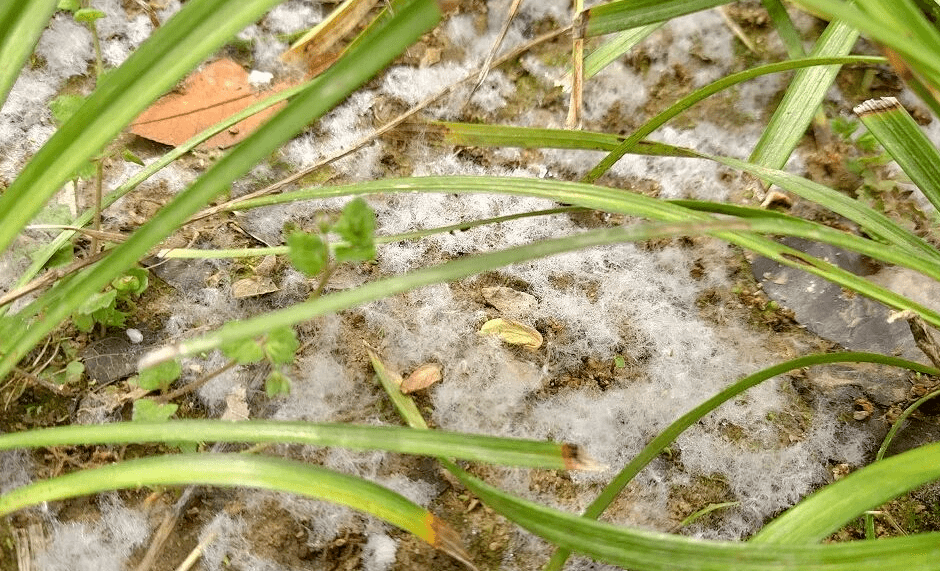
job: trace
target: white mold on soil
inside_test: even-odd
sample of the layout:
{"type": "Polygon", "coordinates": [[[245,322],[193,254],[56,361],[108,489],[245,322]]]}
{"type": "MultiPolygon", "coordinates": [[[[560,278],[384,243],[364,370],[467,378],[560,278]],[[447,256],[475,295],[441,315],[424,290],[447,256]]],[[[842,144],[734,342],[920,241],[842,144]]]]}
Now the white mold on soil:
{"type": "MultiPolygon", "coordinates": [[[[491,470],[489,477],[513,492],[569,510],[581,510],[625,463],[674,419],[741,377],[784,358],[767,352],[768,336],[737,320],[720,327],[702,318],[697,308],[703,290],[729,288],[728,247],[700,239],[693,244],[646,248],[630,245],[595,248],[502,268],[493,279],[527,290],[539,303],[520,319],[541,329],[547,341],[538,353],[511,348],[475,333],[495,311],[474,294],[482,278],[424,288],[315,321],[313,342],[291,369],[293,393],[258,407],[274,419],[322,422],[397,423],[366,367],[353,361],[360,338],[377,339],[390,366],[404,372],[429,361],[443,364],[445,378],[426,393],[430,419],[442,429],[579,443],[608,470],[568,475],[571,494],[558,494],[529,470],[491,470]],[[619,356],[629,361],[631,375],[612,373],[599,383],[585,363],[612,363],[619,356]]],[[[676,521],[669,511],[674,492],[700,478],[721,478],[738,506],[720,513],[717,525],[692,530],[702,537],[740,538],[829,479],[831,463],[860,464],[869,448],[867,437],[834,419],[833,405],[820,398],[806,404],[783,383],[770,382],[729,403],[679,438],[673,449],[674,461],[658,459],[638,477],[610,517],[617,522],[666,530],[676,521]],[[802,413],[805,427],[788,441],[767,417],[802,413]],[[731,426],[746,436],[729,437],[731,426]]],[[[732,37],[719,14],[709,11],[674,20],[640,46],[650,59],[645,70],[621,60],[586,83],[585,128],[627,133],[645,118],[659,77],[685,70],[684,92],[737,70],[732,37]]],[[[501,26],[508,0],[489,3],[487,30],[479,35],[473,14],[458,14],[443,24],[444,35],[467,59],[417,68],[398,64],[282,149],[281,157],[294,168],[304,168],[369,134],[376,103],[387,98],[410,106],[467,75],[485,58],[501,26]]],[[[307,545],[319,550],[350,529],[365,534],[360,566],[367,571],[389,570],[403,550],[397,532],[342,507],[275,494],[239,491],[240,515],[221,513],[206,521],[202,534],[215,534],[203,557],[207,568],[281,569],[275,562],[251,554],[252,519],[272,504],[305,527],[307,545]]],[[[53,131],[47,105],[69,77],[86,73],[92,56],[87,30],[58,14],[39,44],[44,67],[23,71],[0,115],[0,180],[8,182],[53,131]]],[[[556,214],[381,246],[373,275],[396,274],[471,253],[489,251],[582,231],[583,221],[556,214]]],[[[45,569],[121,569],[133,548],[146,542],[149,528],[142,512],[116,501],[105,504],[98,523],[54,522],[50,549],[40,557],[45,569]]],[[[369,199],[384,235],[555,206],[548,200],[479,194],[390,194],[369,199]]],[[[413,175],[581,176],[603,156],[589,151],[495,151],[483,162],[451,149],[425,145],[419,137],[407,150],[413,175]]],[[[624,184],[654,180],[661,198],[728,199],[738,182],[711,162],[627,156],[614,167],[611,177],[624,184]]],[[[408,469],[397,455],[282,446],[282,452],[379,482],[432,509],[446,483],[408,469]]],[[[163,333],[174,340],[265,309],[266,300],[236,301],[228,294],[229,262],[208,265],[220,281],[179,292],[163,333]]],[[[238,36],[254,43],[254,68],[277,73],[279,53],[287,46],[274,35],[305,29],[324,17],[320,3],[291,0],[238,36]]],[[[739,127],[715,118],[662,128],[652,138],[715,153],[745,158],[759,136],[759,127],[739,127]]],[[[497,122],[558,127],[564,119],[560,104],[546,109],[525,108],[515,117],[502,117],[499,110],[516,95],[510,74],[497,69],[471,102],[472,112],[497,122]]],[[[141,14],[125,15],[118,0],[92,2],[110,15],[101,22],[107,63],[119,63],[149,32],[149,21],[141,14]]],[[[338,210],[346,198],[258,209],[237,219],[254,235],[278,244],[285,221],[311,222],[318,210],[338,210]]],[[[568,18],[569,2],[525,2],[505,41],[508,47],[530,38],[532,24],[568,18]]],[[[344,182],[382,177],[384,143],[376,143],[332,166],[344,182]]],[[[782,83],[770,76],[742,86],[737,92],[737,112],[759,120],[782,83]]],[[[542,541],[517,531],[504,551],[504,569],[534,569],[548,552],[542,541]]],[[[199,390],[199,403],[215,415],[235,386],[248,384],[246,370],[234,369],[199,390]]],[[[295,271],[280,274],[282,292],[268,298],[275,307],[304,299],[308,283],[295,271]]],[[[564,73],[535,55],[525,55],[520,66],[548,91],[564,73]]],[[[200,174],[174,165],[146,184],[172,195],[200,174]]],[[[9,454],[0,457],[3,468],[0,489],[21,483],[24,463],[9,454]]],[[[455,119],[469,91],[461,90],[429,112],[437,119],[455,119]]],[[[129,196],[106,215],[116,225],[134,216],[129,196]]],[[[209,371],[224,361],[216,354],[188,364],[209,371]]],[[[108,183],[115,187],[137,167],[115,168],[108,183]]],[[[568,569],[607,569],[576,558],[568,569]]],[[[177,2],[167,2],[161,20],[180,7],[177,2]]],[[[349,279],[366,279],[357,267],[349,279]]],[[[236,192],[255,189],[244,183],[236,192]]]]}

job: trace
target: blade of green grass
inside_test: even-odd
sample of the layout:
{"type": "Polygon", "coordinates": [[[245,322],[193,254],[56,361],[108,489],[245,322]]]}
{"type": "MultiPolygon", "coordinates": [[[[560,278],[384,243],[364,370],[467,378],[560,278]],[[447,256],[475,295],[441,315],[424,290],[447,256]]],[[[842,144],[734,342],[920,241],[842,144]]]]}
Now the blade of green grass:
{"type": "Polygon", "coordinates": [[[580,13],[574,27],[582,30],[582,37],[592,37],[639,27],[649,24],[664,22],[673,18],[725,4],[728,0],[621,0],[598,5],[580,13]]]}
{"type": "MultiPolygon", "coordinates": [[[[876,462],[883,459],[895,436],[902,427],[907,418],[928,401],[940,395],[940,390],[934,390],[916,401],[906,408],[894,421],[883,441],[875,457],[876,462]]],[[[874,519],[871,513],[864,514],[866,537],[868,539],[875,539],[874,519]]]]}
{"type": "MultiPolygon", "coordinates": [[[[751,543],[789,545],[821,541],[866,510],[880,505],[923,484],[940,479],[940,442],[920,447],[874,463],[853,473],[813,494],[768,524],[752,538],[751,543]]],[[[862,542],[868,544],[878,544],[886,540],[880,540],[875,542],[862,542]]],[[[940,556],[940,542],[934,546],[940,556]]]]}
{"type": "Polygon", "coordinates": [[[256,20],[280,0],[245,0],[235,3],[224,0],[191,0],[171,20],[161,27],[117,69],[102,78],[98,87],[75,113],[34,156],[0,198],[0,251],[5,251],[20,231],[74,172],[111,140],[152,101],[171,88],[187,72],[242,28],[256,20]]]}
{"type": "Polygon", "coordinates": [[[25,308],[14,320],[4,319],[0,324],[0,331],[9,332],[0,342],[0,378],[4,377],[27,352],[77,307],[142,257],[156,244],[215,196],[227,189],[232,181],[245,174],[249,169],[303,129],[310,121],[323,115],[386,65],[423,33],[430,29],[441,17],[435,0],[414,0],[397,4],[394,17],[381,19],[381,25],[373,23],[361,34],[369,39],[359,43],[316,80],[308,90],[298,95],[280,112],[222,158],[190,187],[178,195],[126,241],[112,250],[105,260],[75,276],[66,279],[25,308]],[[23,316],[30,316],[43,313],[43,319],[37,320],[29,327],[23,327],[23,316]]]}
{"type": "MultiPolygon", "coordinates": [[[[856,222],[868,233],[903,249],[905,253],[921,261],[940,263],[940,252],[887,217],[860,202],[827,187],[786,172],[762,167],[727,157],[720,157],[683,149],[681,154],[699,156],[754,174],[831,210],[856,222]]],[[[617,136],[589,132],[471,124],[439,123],[433,125],[444,141],[454,144],[473,146],[521,146],[529,148],[538,148],[607,149],[618,140],[617,136]]],[[[919,268],[931,273],[933,269],[921,264],[919,268]]],[[[907,264],[895,256],[896,263],[907,264]]],[[[617,150],[624,148],[622,142],[617,150]]]]}
{"type": "MultiPolygon", "coordinates": [[[[735,216],[748,221],[739,228],[760,234],[798,237],[825,243],[862,254],[883,262],[908,268],[940,281],[940,268],[933,258],[910,252],[887,248],[881,243],[817,223],[770,210],[704,201],[672,200],[669,203],[696,211],[735,216]]],[[[435,234],[463,230],[484,224],[499,223],[521,218],[585,210],[579,206],[558,208],[503,216],[395,235],[375,237],[375,244],[385,244],[420,238],[435,234]]],[[[168,259],[213,259],[259,257],[267,255],[285,255],[289,252],[286,246],[225,250],[186,249],[180,248],[158,252],[158,257],[168,259]]],[[[253,205],[247,202],[239,205],[242,210],[253,205]]],[[[330,243],[331,248],[341,246],[343,242],[330,243]]],[[[286,199],[291,195],[279,195],[286,199]]]]}
{"type": "MultiPolygon", "coordinates": [[[[875,20],[881,22],[883,27],[887,27],[896,30],[902,30],[910,37],[914,38],[924,46],[932,46],[936,54],[936,46],[940,46],[940,30],[925,18],[920,6],[916,2],[909,0],[893,0],[889,2],[882,0],[857,0],[857,6],[875,20]]],[[[933,0],[935,11],[936,7],[936,0],[933,0]]]]}
{"type": "Polygon", "coordinates": [[[57,0],[6,0],[0,4],[0,77],[0,108],[5,100],[17,77],[31,53],[45,27],[56,8],[57,0]]]}
{"type": "MultiPolygon", "coordinates": [[[[840,69],[839,65],[833,65],[797,71],[784,96],[750,156],[749,162],[778,169],[783,167],[811,123],[813,117],[840,69]]],[[[844,56],[849,53],[858,37],[858,31],[850,25],[842,22],[833,22],[826,29],[818,40],[811,54],[812,57],[844,56]]]]}
{"type": "MultiPolygon", "coordinates": [[[[559,546],[601,561],[638,571],[794,571],[909,571],[913,569],[932,571],[940,570],[940,533],[931,533],[879,540],[815,545],[709,541],[651,531],[617,526],[580,517],[512,496],[489,485],[452,464],[449,468],[462,483],[488,506],[527,530],[559,546]]],[[[940,445],[935,445],[931,456],[936,466],[940,466],[940,445]]],[[[842,487],[842,496],[854,495],[842,487]]]]}
{"type": "Polygon", "coordinates": [[[865,126],[924,194],[935,208],[940,212],[940,154],[900,103],[894,97],[875,100],[869,100],[853,109],[865,126]]]}
{"type": "MultiPolygon", "coordinates": [[[[902,249],[911,255],[940,263],[940,253],[929,244],[880,213],[862,203],[832,189],[798,176],[731,158],[705,154],[683,148],[682,153],[686,156],[693,155],[712,160],[755,175],[825,207],[859,224],[866,232],[902,249]]],[[[443,123],[436,127],[443,132],[442,139],[456,144],[501,146],[514,145],[530,147],[575,148],[594,148],[610,145],[616,138],[611,135],[547,129],[531,129],[522,127],[443,123]]],[[[610,156],[627,147],[622,142],[610,156]]]]}
{"type": "Polygon", "coordinates": [[[575,468],[579,449],[576,445],[435,431],[423,432],[396,427],[296,422],[251,421],[231,422],[208,420],[180,420],[168,422],[127,422],[85,426],[75,425],[0,434],[0,451],[15,448],[147,442],[291,442],[311,445],[376,450],[432,456],[446,455],[461,459],[500,464],[557,469],[575,468]]]}
{"type": "Polygon", "coordinates": [[[802,58],[806,55],[803,46],[802,40],[783,4],[780,0],[761,0],[771,19],[773,26],[785,47],[790,59],[802,58]]]}
{"type": "Polygon", "coordinates": [[[182,454],[130,460],[92,469],[87,469],[20,487],[0,496],[0,516],[25,507],[51,501],[117,489],[136,489],[143,486],[204,485],[224,487],[250,487],[295,494],[343,505],[368,513],[411,533],[439,549],[450,551],[447,540],[457,535],[443,521],[399,494],[362,479],[294,461],[241,454],[182,454]]]}
{"type": "MultiPolygon", "coordinates": [[[[461,193],[468,192],[491,192],[542,197],[587,208],[665,221],[711,220],[671,204],[635,193],[628,193],[591,185],[553,180],[500,178],[496,177],[421,177],[363,183],[341,187],[310,188],[240,203],[238,208],[248,208],[297,200],[387,192],[412,191],[461,193]]],[[[931,246],[871,209],[823,186],[782,171],[761,167],[726,157],[715,157],[679,148],[680,153],[689,153],[747,171],[756,176],[767,178],[776,184],[811,200],[817,201],[868,228],[876,235],[889,236],[898,240],[895,245],[920,260],[940,260],[940,254],[931,246]]],[[[799,268],[864,294],[897,309],[911,308],[929,322],[940,324],[940,317],[937,313],[832,265],[762,237],[744,233],[715,233],[717,237],[751,250],[785,265],[799,268]]]]}
{"type": "Polygon", "coordinates": [[[779,186],[804,198],[821,205],[859,224],[865,232],[913,255],[920,255],[940,263],[940,252],[928,243],[902,227],[883,214],[837,191],[799,176],[728,157],[717,156],[700,153],[700,156],[749,173],[779,186]]]}
{"type": "Polygon", "coordinates": [[[584,78],[588,79],[600,72],[606,66],[620,58],[640,42],[662,26],[661,22],[622,31],[614,37],[605,41],[584,58],[584,78]]]}
{"type": "MultiPolygon", "coordinates": [[[[940,370],[914,362],[875,353],[855,352],[809,355],[777,364],[747,376],[729,386],[683,415],[671,424],[644,447],[617,475],[604,489],[585,511],[583,517],[596,520],[613,502],[624,488],[653,460],[658,456],[686,430],[719,406],[751,388],[769,379],[801,368],[835,363],[854,362],[867,362],[902,368],[932,375],[939,374],[940,370]]],[[[556,571],[561,569],[570,554],[570,550],[560,549],[554,553],[544,571],[556,571]]]]}
{"type": "Polygon", "coordinates": [[[412,429],[427,431],[428,427],[412,398],[402,393],[400,389],[401,379],[399,375],[389,369],[375,352],[371,348],[367,348],[371,363],[381,384],[401,416],[412,429]]]}

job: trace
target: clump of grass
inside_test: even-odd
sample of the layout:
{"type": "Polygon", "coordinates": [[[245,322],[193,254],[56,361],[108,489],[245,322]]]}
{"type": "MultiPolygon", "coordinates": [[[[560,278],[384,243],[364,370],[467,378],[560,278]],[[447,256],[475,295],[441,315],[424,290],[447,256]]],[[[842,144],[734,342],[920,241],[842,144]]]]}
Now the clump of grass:
{"type": "MultiPolygon", "coordinates": [[[[303,189],[221,205],[215,213],[317,198],[403,192],[516,195],[554,200],[579,208],[645,218],[652,222],[626,228],[605,228],[467,257],[372,281],[348,290],[319,296],[338,262],[372,259],[376,245],[403,237],[374,237],[371,214],[359,199],[352,200],[337,223],[289,237],[286,247],[214,255],[288,255],[301,272],[322,278],[312,298],[152,352],[142,360],[141,383],[162,390],[180,373],[179,359],[220,348],[234,361],[287,364],[299,347],[292,328],[304,321],[427,285],[450,281],[527,260],[589,247],[678,236],[709,235],[834,282],[900,311],[918,331],[940,327],[940,314],[897,293],[771,239],[783,235],[814,239],[912,269],[940,281],[940,250],[869,205],[781,169],[811,122],[840,65],[882,62],[881,58],[847,56],[859,32],[890,47],[892,64],[935,113],[940,107],[939,33],[914,2],[806,0],[798,3],[842,19],[831,23],[809,56],[746,70],[697,89],[626,135],[457,123],[427,124],[427,137],[454,145],[600,150],[607,154],[579,182],[490,176],[418,177],[303,189]],[[699,201],[669,202],[596,184],[626,153],[709,160],[776,185],[854,222],[858,234],[747,206],[699,201]],[[647,140],[648,136],[704,98],[760,75],[800,69],[747,162],[647,140]],[[330,249],[323,237],[333,230],[343,239],[330,249]]],[[[382,386],[410,429],[266,422],[161,421],[176,412],[169,404],[140,398],[134,407],[147,422],[61,427],[0,435],[0,449],[77,444],[141,442],[300,442],[431,455],[492,509],[558,547],[547,568],[559,569],[571,551],[634,569],[872,569],[893,568],[940,569],[934,532],[869,542],[818,543],[864,512],[940,476],[940,446],[930,445],[879,461],[823,489],[770,522],[748,542],[702,541],[595,521],[629,482],[686,430],[724,402],[773,377],[799,368],[837,362],[872,362],[938,376],[938,369],[884,355],[851,352],[803,356],[749,375],[689,411],[656,436],[619,473],[582,515],[564,513],[500,491],[465,471],[452,458],[558,469],[583,469],[593,466],[577,446],[429,431],[421,410],[398,386],[395,375],[374,350],[368,353],[382,386]]],[[[5,302],[40,290],[33,299],[0,315],[0,379],[10,375],[29,352],[70,318],[77,327],[118,325],[117,293],[122,273],[137,278],[136,294],[147,286],[133,265],[251,169],[381,70],[441,19],[436,1],[393,0],[374,18],[323,76],[279,97],[292,99],[277,116],[217,162],[122,243],[64,272],[48,269],[50,279],[26,285],[71,237],[72,229],[50,242],[37,262],[19,277],[24,289],[5,302]]],[[[0,249],[11,249],[46,202],[158,95],[172,87],[186,72],[277,3],[272,0],[249,0],[234,7],[223,0],[192,0],[118,68],[107,74],[0,196],[0,249]]],[[[335,501],[375,514],[472,566],[455,532],[439,518],[400,495],[366,481],[297,462],[252,455],[186,453],[145,458],[73,473],[15,489],[0,496],[0,515],[53,499],[128,487],[197,484],[258,487],[335,501]]],[[[590,39],[619,34],[574,66],[573,101],[579,106],[581,82],[631,48],[660,23],[722,2],[618,2],[602,4],[576,13],[572,27],[576,58],[590,39]]],[[[940,156],[896,99],[866,102],[855,110],[860,120],[935,208],[940,207],[940,156]]],[[[12,0],[0,8],[0,60],[10,63],[0,70],[0,100],[5,97],[57,4],[50,0],[12,0]]],[[[288,381],[278,369],[267,378],[270,396],[287,391],[288,381]]],[[[153,173],[155,166],[99,202],[103,207],[153,173]]],[[[206,132],[159,161],[164,166],[212,134],[206,132]]],[[[773,10],[777,25],[789,33],[785,11],[773,10]]],[[[85,213],[72,226],[86,225],[95,213],[85,213]]],[[[918,340],[935,357],[928,333],[918,340]]],[[[575,125],[581,116],[575,108],[569,117],[575,125]]]]}

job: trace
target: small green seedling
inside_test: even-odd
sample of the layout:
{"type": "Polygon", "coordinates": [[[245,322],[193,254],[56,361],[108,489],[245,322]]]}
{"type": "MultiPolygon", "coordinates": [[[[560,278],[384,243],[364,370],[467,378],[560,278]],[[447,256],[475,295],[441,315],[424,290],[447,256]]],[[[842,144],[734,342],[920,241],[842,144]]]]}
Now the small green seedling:
{"type": "Polygon", "coordinates": [[[336,263],[372,260],[375,256],[375,213],[362,198],[357,198],[346,205],[335,224],[331,224],[327,221],[322,221],[319,226],[320,235],[296,231],[291,232],[287,241],[289,258],[294,267],[309,277],[332,272],[333,268],[330,258],[330,250],[325,236],[332,231],[339,235],[344,241],[335,245],[333,254],[336,263]]]}
{"type": "Polygon", "coordinates": [[[335,257],[338,262],[372,260],[376,255],[374,242],[375,224],[375,213],[362,198],[356,198],[345,207],[333,230],[345,240],[346,244],[337,244],[335,251],[335,257]]]}
{"type": "Polygon", "coordinates": [[[168,420],[178,410],[178,405],[170,403],[164,404],[159,403],[152,399],[141,398],[136,400],[133,405],[132,418],[133,421],[153,422],[160,422],[168,420]]]}
{"type": "Polygon", "coordinates": [[[146,269],[138,268],[132,268],[123,275],[113,280],[109,288],[93,296],[84,302],[72,316],[76,328],[83,332],[90,332],[97,323],[107,327],[124,327],[127,317],[136,311],[136,305],[132,299],[140,296],[149,286],[149,275],[146,269]]]}
{"type": "Polygon", "coordinates": [[[274,366],[265,383],[266,393],[270,396],[275,396],[279,394],[288,394],[290,390],[290,379],[283,371],[283,367],[294,361],[294,355],[300,345],[293,329],[289,327],[275,328],[262,338],[236,341],[222,346],[221,350],[225,356],[239,364],[248,364],[266,360],[274,366]]]}
{"type": "Polygon", "coordinates": [[[181,374],[181,367],[179,362],[172,360],[141,370],[135,383],[142,388],[151,391],[156,390],[165,391],[181,374]]]}

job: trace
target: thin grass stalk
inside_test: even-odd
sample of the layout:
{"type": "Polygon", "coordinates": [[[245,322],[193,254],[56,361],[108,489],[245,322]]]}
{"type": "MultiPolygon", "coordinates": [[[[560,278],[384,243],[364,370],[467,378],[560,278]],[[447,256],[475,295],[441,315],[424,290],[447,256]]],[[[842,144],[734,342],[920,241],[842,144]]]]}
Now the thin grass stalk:
{"type": "MultiPolygon", "coordinates": [[[[797,71],[786,92],[750,156],[748,162],[777,169],[782,168],[807,129],[840,69],[838,65],[811,68],[797,71]]],[[[850,52],[859,35],[858,31],[849,24],[837,21],[831,23],[819,38],[811,54],[814,57],[844,56],[850,52]]]]}
{"type": "MultiPolygon", "coordinates": [[[[481,226],[493,224],[498,224],[531,217],[546,216],[586,211],[579,207],[560,207],[549,209],[513,214],[490,218],[473,220],[440,227],[431,228],[393,235],[376,236],[374,242],[379,245],[418,239],[434,235],[468,230],[481,226]]],[[[254,248],[213,250],[178,248],[163,250],[157,253],[157,257],[165,259],[214,259],[256,257],[271,255],[286,255],[290,249],[286,246],[275,246],[254,248]]],[[[348,246],[346,242],[338,240],[327,245],[332,251],[339,247],[348,246]]]]}
{"type": "Polygon", "coordinates": [[[594,182],[604,174],[635,145],[670,120],[700,101],[734,85],[763,75],[819,65],[860,63],[885,63],[885,59],[860,56],[843,56],[839,57],[813,57],[770,64],[753,68],[727,76],[697,90],[676,102],[649,120],[627,137],[586,175],[580,180],[584,182],[594,182]]]}
{"type": "Polygon", "coordinates": [[[177,420],[168,422],[125,422],[102,425],[74,425],[0,434],[0,450],[71,445],[120,444],[152,442],[194,442],[297,443],[318,446],[330,446],[361,450],[383,450],[391,452],[432,456],[447,455],[462,459],[500,464],[565,470],[573,467],[572,459],[577,455],[577,445],[437,431],[426,433],[397,427],[375,426],[361,426],[346,424],[248,420],[236,422],[209,420],[177,420]]]}
{"type": "Polygon", "coordinates": [[[611,63],[622,57],[635,46],[663,25],[662,23],[654,23],[624,31],[611,38],[606,40],[599,46],[589,53],[584,59],[584,79],[590,79],[611,63]]]}
{"type": "MultiPolygon", "coordinates": [[[[906,420],[924,404],[930,400],[940,395],[940,390],[935,390],[920,398],[909,406],[894,420],[879,449],[876,454],[875,459],[876,462],[882,460],[891,444],[898,431],[902,428],[906,420]]],[[[866,534],[866,538],[870,540],[875,539],[874,520],[873,515],[867,512],[864,516],[864,525],[866,534]]]]}
{"type": "Polygon", "coordinates": [[[592,37],[627,30],[654,23],[664,22],[680,16],[726,4],[728,0],[619,0],[598,5],[582,12],[575,24],[576,28],[581,27],[584,37],[592,37]]]}

